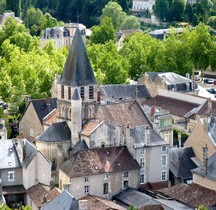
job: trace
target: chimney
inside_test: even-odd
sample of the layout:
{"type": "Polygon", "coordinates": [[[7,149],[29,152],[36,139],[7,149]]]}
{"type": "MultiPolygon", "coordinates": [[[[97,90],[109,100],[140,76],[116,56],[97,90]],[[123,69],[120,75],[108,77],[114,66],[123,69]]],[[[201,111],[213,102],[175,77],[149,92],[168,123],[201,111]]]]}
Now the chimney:
{"type": "Polygon", "coordinates": [[[47,202],[46,195],[45,196],[44,194],[42,203],[45,204],[47,202]]]}
{"type": "Polygon", "coordinates": [[[153,105],[151,108],[151,114],[150,112],[151,116],[152,117],[153,117],[155,113],[155,107],[153,105]]]}
{"type": "Polygon", "coordinates": [[[202,147],[202,163],[201,170],[203,174],[207,174],[208,172],[207,164],[208,160],[208,150],[207,145],[204,147],[202,147]]]}
{"type": "Polygon", "coordinates": [[[207,110],[208,114],[211,114],[212,110],[212,103],[211,99],[208,99],[207,102],[207,110]]]}
{"type": "Polygon", "coordinates": [[[47,97],[45,100],[46,105],[49,106],[51,103],[51,99],[47,97]]]}
{"type": "Polygon", "coordinates": [[[79,210],[87,210],[88,208],[87,209],[88,205],[87,207],[88,200],[79,200],[79,210]]]}
{"type": "Polygon", "coordinates": [[[148,145],[150,142],[150,129],[148,127],[148,125],[145,129],[144,133],[145,133],[144,139],[145,137],[145,143],[148,145]]]}
{"type": "Polygon", "coordinates": [[[99,90],[97,93],[97,102],[100,103],[101,99],[101,92],[99,90]]]}
{"type": "Polygon", "coordinates": [[[26,154],[26,145],[25,144],[27,143],[23,142],[23,160],[25,160],[26,154]]]}

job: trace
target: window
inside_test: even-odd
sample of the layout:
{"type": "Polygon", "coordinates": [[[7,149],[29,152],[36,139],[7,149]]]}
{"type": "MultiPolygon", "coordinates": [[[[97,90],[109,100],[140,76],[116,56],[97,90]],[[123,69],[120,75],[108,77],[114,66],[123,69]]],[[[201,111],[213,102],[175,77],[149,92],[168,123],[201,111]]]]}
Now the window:
{"type": "Polygon", "coordinates": [[[86,183],[87,182],[89,181],[89,178],[87,177],[84,178],[86,183]]]}
{"type": "Polygon", "coordinates": [[[124,171],[124,172],[123,176],[126,177],[130,176],[129,175],[128,171],[124,171]]]}
{"type": "Polygon", "coordinates": [[[11,181],[15,181],[15,171],[8,171],[8,181],[10,182],[11,181]]]}
{"type": "Polygon", "coordinates": [[[162,151],[165,152],[167,151],[167,148],[164,144],[162,147],[162,151]]]}
{"type": "Polygon", "coordinates": [[[83,100],[84,100],[85,95],[84,88],[85,87],[81,87],[80,90],[80,95],[83,100]]]}
{"type": "Polygon", "coordinates": [[[129,181],[128,180],[124,180],[123,185],[124,190],[125,189],[128,188],[129,184],[129,181]]]}
{"type": "Polygon", "coordinates": [[[94,87],[93,86],[89,86],[89,99],[94,99],[94,87]]]}
{"type": "Polygon", "coordinates": [[[166,171],[162,171],[161,175],[161,179],[162,181],[166,181],[166,171]]]}
{"type": "Polygon", "coordinates": [[[61,98],[64,99],[64,86],[62,84],[61,89],[61,98]]]}
{"type": "Polygon", "coordinates": [[[167,159],[166,155],[162,155],[162,165],[166,165],[167,159]]]}
{"type": "Polygon", "coordinates": [[[141,148],[140,150],[140,154],[143,155],[144,155],[144,148],[141,148]]]}
{"type": "Polygon", "coordinates": [[[87,184],[85,187],[85,194],[89,194],[89,186],[87,184]]]}
{"type": "Polygon", "coordinates": [[[104,180],[108,180],[109,178],[109,174],[104,174],[104,180]]]}
{"type": "Polygon", "coordinates": [[[72,99],[71,98],[71,87],[68,87],[68,100],[72,99]]]}
{"type": "Polygon", "coordinates": [[[145,182],[144,177],[145,179],[144,174],[140,174],[140,184],[143,184],[145,182]]]}
{"type": "Polygon", "coordinates": [[[144,158],[141,158],[140,161],[140,167],[143,168],[144,168],[145,164],[144,158]]]}
{"type": "Polygon", "coordinates": [[[110,183],[104,183],[103,186],[103,194],[108,194],[109,184],[110,183]]]}

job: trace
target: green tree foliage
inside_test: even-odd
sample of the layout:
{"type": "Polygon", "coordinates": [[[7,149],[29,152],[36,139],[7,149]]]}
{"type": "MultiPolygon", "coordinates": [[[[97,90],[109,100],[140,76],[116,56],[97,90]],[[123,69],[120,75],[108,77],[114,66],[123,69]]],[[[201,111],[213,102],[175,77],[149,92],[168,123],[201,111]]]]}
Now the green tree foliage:
{"type": "Polygon", "coordinates": [[[169,9],[169,4],[168,0],[156,0],[155,3],[154,8],[154,12],[158,18],[160,18],[162,20],[166,21],[168,17],[169,9]]]}
{"type": "Polygon", "coordinates": [[[125,21],[126,17],[126,13],[124,12],[123,11],[121,6],[116,2],[114,2],[110,1],[105,7],[102,12],[102,18],[106,16],[111,18],[115,29],[117,32],[120,28],[121,24],[125,21]]]}
{"type": "Polygon", "coordinates": [[[121,29],[140,29],[140,23],[137,18],[137,17],[130,15],[131,16],[127,16],[125,22],[121,25],[121,29]]]}
{"type": "Polygon", "coordinates": [[[131,207],[130,205],[128,210],[138,210],[138,208],[137,208],[132,205],[131,207]]]}
{"type": "Polygon", "coordinates": [[[211,16],[208,20],[208,25],[209,25],[214,29],[216,30],[216,16],[211,16]]]}
{"type": "Polygon", "coordinates": [[[100,25],[101,26],[96,26],[92,27],[92,43],[99,44],[104,44],[110,40],[115,41],[116,37],[115,35],[115,31],[112,23],[112,19],[108,17],[104,17],[101,22],[100,25]]]}
{"type": "Polygon", "coordinates": [[[6,9],[9,10],[13,11],[14,12],[16,17],[19,17],[20,16],[21,8],[21,0],[6,0],[6,9]]]}
{"type": "Polygon", "coordinates": [[[58,21],[54,18],[48,13],[46,13],[42,18],[42,22],[41,27],[43,30],[47,28],[57,27],[56,26],[58,25],[58,21]]]}
{"type": "Polygon", "coordinates": [[[38,40],[36,37],[32,37],[26,33],[26,28],[22,25],[17,24],[13,19],[8,19],[2,29],[0,29],[1,44],[0,46],[1,51],[0,64],[1,69],[0,74],[0,94],[2,98],[5,102],[10,102],[10,104],[14,104],[14,108],[18,110],[19,105],[22,104],[23,96],[27,94],[32,96],[32,98],[45,97],[50,94],[50,90],[52,81],[55,73],[60,73],[63,67],[66,55],[64,48],[60,52],[55,48],[53,43],[51,41],[43,50],[39,46],[38,40]],[[3,33],[3,39],[1,36],[3,33]]]}
{"type": "Polygon", "coordinates": [[[6,6],[6,0],[0,0],[0,14],[3,14],[5,12],[6,6]]]}
{"type": "Polygon", "coordinates": [[[34,25],[40,25],[42,21],[43,14],[41,10],[39,9],[35,9],[34,7],[30,7],[27,11],[25,23],[26,27],[30,28],[34,25]]]}
{"type": "Polygon", "coordinates": [[[182,21],[183,19],[185,7],[185,2],[186,4],[185,0],[173,0],[171,4],[170,11],[170,17],[172,18],[169,18],[175,21],[182,21]]]}
{"type": "Polygon", "coordinates": [[[87,47],[87,49],[92,66],[95,72],[96,78],[99,83],[104,84],[122,84],[127,82],[129,65],[127,59],[123,58],[118,52],[116,45],[111,41],[103,45],[99,44],[94,44],[90,46],[87,47]]]}

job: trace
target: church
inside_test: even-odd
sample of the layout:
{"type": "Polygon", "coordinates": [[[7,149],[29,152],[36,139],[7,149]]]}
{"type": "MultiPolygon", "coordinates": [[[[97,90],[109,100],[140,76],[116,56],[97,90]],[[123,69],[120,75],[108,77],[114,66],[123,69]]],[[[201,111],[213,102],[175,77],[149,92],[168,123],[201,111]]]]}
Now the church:
{"type": "MultiPolygon", "coordinates": [[[[127,84],[110,85],[99,85],[96,80],[79,30],[77,29],[66,61],[61,76],[56,75],[55,79],[53,83],[52,96],[57,101],[56,114],[56,120],[52,124],[36,137],[35,143],[38,149],[52,164],[52,177],[55,183],[59,183],[59,175],[58,166],[64,163],[80,151],[82,150],[86,151],[90,149],[104,149],[108,148],[125,147],[125,149],[116,149],[121,152],[126,150],[125,155],[134,167],[135,172],[138,168],[138,177],[136,174],[136,180],[131,187],[137,187],[139,183],[166,181],[168,180],[168,143],[162,139],[154,128],[153,124],[145,113],[140,101],[150,98],[150,94],[144,84],[126,85],[127,84]],[[133,161],[135,160],[138,165],[138,167],[133,161]],[[161,163],[162,156],[164,161],[161,163]],[[153,166],[158,165],[157,169],[153,166]],[[155,160],[158,162],[153,164],[155,160]]],[[[68,165],[63,167],[66,170],[69,166],[68,165]]],[[[64,186],[60,182],[59,186],[64,186]]],[[[108,154],[112,154],[111,150],[108,154]]],[[[132,173],[137,174],[137,172],[132,173]]]]}

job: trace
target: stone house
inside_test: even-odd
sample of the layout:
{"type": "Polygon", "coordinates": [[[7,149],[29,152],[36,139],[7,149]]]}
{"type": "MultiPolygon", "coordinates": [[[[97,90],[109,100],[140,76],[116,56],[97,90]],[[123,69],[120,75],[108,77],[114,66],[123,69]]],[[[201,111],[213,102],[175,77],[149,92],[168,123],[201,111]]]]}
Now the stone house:
{"type": "Polygon", "coordinates": [[[149,182],[153,182],[151,183],[162,181],[162,182],[170,180],[169,179],[169,144],[159,136],[159,134],[154,131],[151,127],[147,126],[136,126],[135,128],[130,130],[130,140],[126,145],[132,156],[138,162],[140,166],[140,178],[139,183],[142,184],[149,182]]]}
{"type": "Polygon", "coordinates": [[[40,45],[41,47],[45,47],[47,43],[51,40],[53,40],[55,45],[57,49],[62,48],[65,46],[68,48],[70,48],[76,29],[79,28],[80,31],[83,39],[84,43],[86,42],[86,26],[82,25],[84,24],[72,23],[66,23],[65,25],[61,27],[47,28],[46,29],[42,31],[42,35],[40,41],[40,45]]]}
{"type": "Polygon", "coordinates": [[[4,197],[8,206],[12,207],[14,203],[18,203],[21,205],[25,203],[25,195],[26,191],[23,185],[22,172],[22,166],[16,151],[16,147],[13,142],[12,140],[3,140],[3,138],[0,142],[0,180],[1,178],[0,187],[0,191],[4,197]]]}
{"type": "Polygon", "coordinates": [[[122,190],[128,187],[137,188],[139,183],[139,165],[132,157],[125,146],[118,147],[110,147],[82,150],[78,152],[69,159],[59,166],[59,183],[60,189],[66,188],[77,200],[87,194],[91,194],[104,197],[110,199],[114,195],[122,190]]]}
{"type": "Polygon", "coordinates": [[[56,98],[53,98],[49,99],[35,99],[30,101],[27,106],[19,122],[19,134],[24,135],[24,136],[27,135],[35,137],[37,136],[44,131],[43,123],[43,119],[48,115],[54,110],[55,110],[57,106],[56,102],[56,98]]]}

